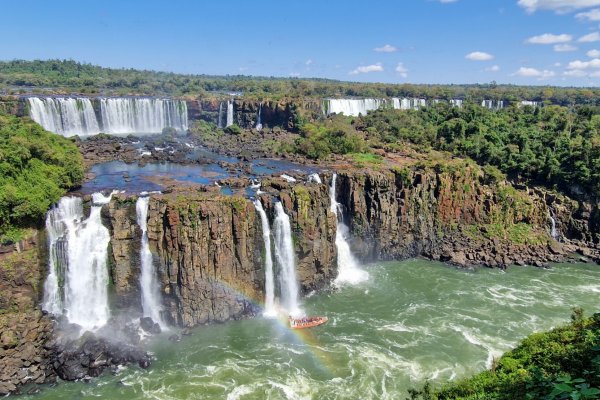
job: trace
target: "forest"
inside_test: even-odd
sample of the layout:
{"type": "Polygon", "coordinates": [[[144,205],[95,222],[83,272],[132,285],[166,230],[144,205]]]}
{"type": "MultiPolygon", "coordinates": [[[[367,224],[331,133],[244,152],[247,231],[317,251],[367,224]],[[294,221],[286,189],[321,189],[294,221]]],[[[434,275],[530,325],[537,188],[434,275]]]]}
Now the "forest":
{"type": "Polygon", "coordinates": [[[493,83],[462,85],[431,85],[346,82],[326,79],[262,77],[235,75],[218,76],[182,74],[144,70],[107,68],[69,60],[37,60],[33,61],[13,60],[0,62],[0,91],[8,94],[31,93],[72,93],[114,95],[182,96],[203,97],[225,95],[232,93],[243,94],[246,99],[267,100],[335,97],[369,97],[373,98],[412,97],[431,99],[460,99],[480,102],[484,99],[501,100],[512,102],[523,100],[538,101],[550,104],[569,106],[576,104],[600,105],[600,88],[572,88],[564,87],[499,85],[493,83]]]}

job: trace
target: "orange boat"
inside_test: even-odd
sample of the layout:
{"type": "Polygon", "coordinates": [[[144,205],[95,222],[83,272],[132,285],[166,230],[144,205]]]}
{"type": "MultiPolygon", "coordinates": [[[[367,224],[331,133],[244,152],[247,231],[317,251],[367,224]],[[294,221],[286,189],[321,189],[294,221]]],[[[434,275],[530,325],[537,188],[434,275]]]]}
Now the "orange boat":
{"type": "Polygon", "coordinates": [[[290,327],[293,329],[300,329],[311,328],[316,326],[321,325],[327,322],[329,318],[325,317],[317,316],[313,317],[293,318],[290,315],[289,319],[290,327]]]}

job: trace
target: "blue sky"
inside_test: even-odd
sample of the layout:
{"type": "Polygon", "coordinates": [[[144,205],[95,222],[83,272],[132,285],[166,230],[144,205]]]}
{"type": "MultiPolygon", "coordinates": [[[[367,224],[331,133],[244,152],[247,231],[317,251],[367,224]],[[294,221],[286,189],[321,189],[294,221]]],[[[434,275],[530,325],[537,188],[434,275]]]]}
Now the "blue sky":
{"type": "Polygon", "coordinates": [[[3,17],[0,23],[0,59],[32,59],[69,58],[102,66],[139,68],[191,73],[315,77],[371,82],[412,83],[485,83],[489,82],[546,85],[596,86],[600,81],[600,0],[371,0],[285,0],[225,1],[139,0],[69,1],[22,0],[3,3],[3,17]]]}

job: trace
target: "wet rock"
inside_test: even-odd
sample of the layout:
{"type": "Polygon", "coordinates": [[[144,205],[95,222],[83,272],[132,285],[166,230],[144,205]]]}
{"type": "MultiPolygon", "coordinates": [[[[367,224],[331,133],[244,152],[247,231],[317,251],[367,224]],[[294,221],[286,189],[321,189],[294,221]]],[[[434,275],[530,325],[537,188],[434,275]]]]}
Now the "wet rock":
{"type": "Polygon", "coordinates": [[[140,327],[146,332],[152,334],[160,334],[162,330],[159,324],[154,322],[151,317],[144,317],[140,318],[140,327]]]}

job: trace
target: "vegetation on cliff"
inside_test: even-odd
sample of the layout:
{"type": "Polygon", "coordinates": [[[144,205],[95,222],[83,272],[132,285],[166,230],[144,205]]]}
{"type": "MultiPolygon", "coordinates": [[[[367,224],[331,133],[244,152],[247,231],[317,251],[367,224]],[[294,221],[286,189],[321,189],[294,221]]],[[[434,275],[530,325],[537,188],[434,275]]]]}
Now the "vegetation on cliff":
{"type": "Polygon", "coordinates": [[[0,87],[42,91],[52,87],[54,91],[89,93],[154,95],[181,95],[204,96],[208,92],[241,92],[248,98],[277,100],[282,98],[365,97],[381,98],[386,97],[417,97],[433,99],[451,99],[455,98],[477,101],[484,99],[513,101],[530,100],[562,105],[581,104],[600,105],[600,89],[592,88],[571,88],[528,86],[498,85],[494,83],[482,85],[421,85],[344,82],[336,80],[262,77],[255,77],[239,75],[223,76],[181,74],[142,70],[105,68],[69,60],[38,60],[32,61],[15,60],[0,62],[0,87]]]}
{"type": "Polygon", "coordinates": [[[0,115],[0,240],[4,242],[16,239],[19,235],[19,228],[31,226],[40,222],[48,209],[69,189],[80,184],[84,176],[82,157],[72,141],[61,136],[48,132],[28,118],[0,115]]]}
{"type": "Polygon", "coordinates": [[[518,347],[508,352],[495,362],[491,369],[473,377],[449,384],[435,391],[427,384],[422,390],[410,390],[411,399],[462,399],[466,400],[485,399],[507,400],[512,399],[600,399],[600,314],[595,314],[589,318],[584,318],[581,309],[576,309],[573,314],[571,323],[547,332],[534,334],[524,339],[518,347]]]}

